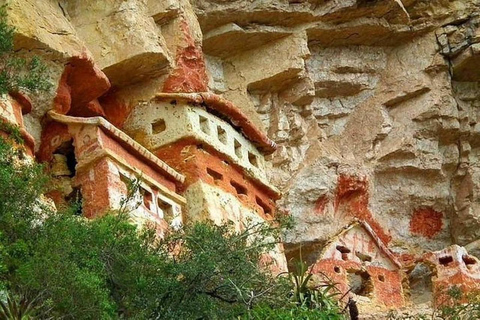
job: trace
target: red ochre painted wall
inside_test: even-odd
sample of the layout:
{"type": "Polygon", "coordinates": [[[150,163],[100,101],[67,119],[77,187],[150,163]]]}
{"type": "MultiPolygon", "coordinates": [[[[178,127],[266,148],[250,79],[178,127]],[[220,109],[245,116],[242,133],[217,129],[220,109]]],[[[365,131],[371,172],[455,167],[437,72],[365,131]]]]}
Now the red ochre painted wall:
{"type": "MultiPolygon", "coordinates": [[[[367,295],[374,304],[383,305],[386,307],[401,307],[405,304],[402,285],[402,277],[399,271],[393,271],[381,267],[369,266],[364,266],[354,261],[347,261],[332,259],[322,259],[315,263],[311,272],[314,274],[325,274],[332,282],[337,284],[336,286],[342,296],[349,291],[350,287],[347,276],[349,272],[360,272],[364,269],[369,275],[372,286],[371,290],[367,295]]],[[[347,294],[343,299],[347,301],[351,294],[347,294]]]]}
{"type": "Polygon", "coordinates": [[[213,150],[207,150],[207,146],[199,147],[194,141],[184,140],[156,150],[155,153],[158,157],[186,177],[184,187],[179,191],[183,192],[191,185],[200,180],[213,186],[218,187],[227,192],[234,195],[246,206],[257,209],[261,214],[264,219],[271,219],[274,214],[275,209],[275,205],[273,201],[278,197],[264,187],[262,188],[259,183],[255,183],[250,179],[245,178],[245,175],[241,169],[223,160],[222,157],[213,150]],[[257,197],[272,213],[266,216],[262,207],[257,204],[257,197]],[[237,184],[244,188],[245,194],[239,194],[236,189],[232,186],[232,182],[237,184]],[[213,175],[218,174],[218,180],[213,175]],[[210,173],[206,170],[209,169],[210,173]]]}
{"type": "MultiPolygon", "coordinates": [[[[101,128],[93,126],[86,126],[81,128],[77,124],[77,129],[70,132],[67,125],[56,122],[50,122],[42,131],[41,148],[37,158],[45,163],[51,161],[54,153],[63,143],[72,140],[75,148],[75,157],[80,164],[85,164],[96,151],[109,150],[115,158],[120,159],[132,167],[141,171],[143,175],[148,177],[172,191],[176,192],[176,183],[163,175],[157,170],[134,154],[130,152],[120,143],[105,133],[101,128]],[[90,127],[94,130],[86,130],[90,127]],[[93,132],[95,136],[90,136],[93,132]]],[[[97,216],[114,207],[115,203],[119,199],[113,199],[111,195],[113,190],[126,195],[127,191],[125,185],[121,180],[119,175],[110,170],[109,163],[118,166],[117,161],[104,156],[102,158],[93,160],[90,164],[83,166],[77,171],[73,181],[73,186],[79,186],[83,197],[83,214],[89,218],[97,216]]],[[[57,205],[64,204],[57,191],[50,194],[57,205]]]]}

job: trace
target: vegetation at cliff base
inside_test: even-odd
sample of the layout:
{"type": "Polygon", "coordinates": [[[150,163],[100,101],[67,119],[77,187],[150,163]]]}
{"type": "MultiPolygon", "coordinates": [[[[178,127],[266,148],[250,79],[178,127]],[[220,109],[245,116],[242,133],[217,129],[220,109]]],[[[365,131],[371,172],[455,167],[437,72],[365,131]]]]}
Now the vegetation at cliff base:
{"type": "MultiPolygon", "coordinates": [[[[274,224],[251,224],[239,233],[229,224],[218,226],[209,222],[191,224],[161,240],[156,237],[154,230],[147,228],[140,230],[130,222],[128,212],[124,209],[90,220],[78,215],[76,205],[58,211],[45,195],[51,184],[43,166],[36,163],[24,153],[19,128],[1,121],[0,152],[0,319],[242,319],[341,319],[338,305],[327,297],[322,298],[327,304],[306,305],[294,298],[292,283],[288,276],[274,276],[260,265],[261,257],[278,243],[281,228],[274,224]]],[[[6,21],[7,9],[4,5],[0,10],[0,94],[24,91],[34,92],[48,89],[50,85],[46,79],[46,68],[37,58],[29,60],[17,57],[13,51],[13,30],[6,21]]]]}
{"type": "Polygon", "coordinates": [[[173,233],[163,241],[158,241],[153,231],[147,228],[140,231],[130,223],[126,212],[113,212],[97,219],[89,220],[75,214],[75,208],[56,213],[41,196],[48,189],[48,178],[43,172],[43,167],[25,158],[20,149],[11,146],[10,142],[0,139],[0,283],[4,304],[7,299],[29,307],[28,313],[35,318],[96,319],[227,319],[324,319],[327,314],[335,314],[339,320],[338,309],[309,308],[291,299],[292,286],[288,277],[275,277],[259,266],[260,257],[278,241],[279,229],[269,224],[253,225],[242,232],[234,232],[231,225],[218,226],[208,222],[188,225],[181,231],[173,233]],[[254,236],[258,241],[247,241],[254,236]]]}

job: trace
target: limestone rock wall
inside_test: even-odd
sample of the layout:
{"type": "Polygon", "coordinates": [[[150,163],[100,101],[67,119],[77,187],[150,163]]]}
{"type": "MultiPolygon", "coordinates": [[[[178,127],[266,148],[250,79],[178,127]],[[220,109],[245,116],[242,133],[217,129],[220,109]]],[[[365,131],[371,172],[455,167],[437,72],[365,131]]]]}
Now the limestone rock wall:
{"type": "MultiPolygon", "coordinates": [[[[51,81],[56,84],[72,57],[82,56],[91,61],[111,81],[108,91],[88,96],[91,101],[98,101],[97,112],[121,128],[133,107],[151,98],[155,93],[181,89],[185,92],[212,91],[233,102],[277,143],[278,150],[267,159],[269,180],[284,192],[278,208],[292,215],[297,221],[296,227],[286,235],[287,248],[323,242],[354,218],[364,219],[405,264],[427,251],[438,250],[452,244],[464,245],[480,238],[480,1],[476,0],[176,0],[82,0],[8,0],[10,21],[17,27],[16,46],[22,54],[42,56],[51,69],[51,81]],[[178,80],[189,78],[188,84],[178,80]]],[[[34,97],[34,111],[24,119],[27,130],[38,140],[45,111],[54,107],[53,97],[59,93],[54,91],[41,97],[34,97]]]]}
{"type": "Polygon", "coordinates": [[[280,147],[270,159],[272,182],[283,189],[284,196],[278,205],[297,219],[297,227],[286,236],[289,244],[323,241],[354,216],[372,222],[394,251],[408,260],[424,251],[440,249],[452,243],[466,244],[478,238],[480,218],[477,211],[476,153],[477,115],[475,108],[478,92],[478,1],[199,1],[193,1],[204,35],[203,49],[206,54],[211,88],[235,102],[260,123],[280,147]]]}

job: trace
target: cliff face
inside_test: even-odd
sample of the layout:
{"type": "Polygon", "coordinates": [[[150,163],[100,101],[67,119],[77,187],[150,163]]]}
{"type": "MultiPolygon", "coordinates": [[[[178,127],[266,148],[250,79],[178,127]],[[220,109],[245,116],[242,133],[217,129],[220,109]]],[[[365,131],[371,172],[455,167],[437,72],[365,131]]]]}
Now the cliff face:
{"type": "Polygon", "coordinates": [[[209,85],[243,107],[262,123],[269,134],[280,146],[271,159],[271,180],[285,191],[280,206],[299,220],[297,227],[286,239],[290,243],[316,241],[326,237],[354,216],[370,221],[397,253],[417,254],[425,250],[438,250],[452,243],[466,244],[478,238],[478,194],[475,177],[478,173],[476,155],[477,115],[475,110],[478,73],[476,49],[478,38],[478,3],[471,1],[356,1],[225,2],[196,1],[194,5],[204,34],[203,46],[212,79],[209,85]]]}
{"type": "Polygon", "coordinates": [[[381,240],[406,264],[428,251],[440,250],[452,244],[466,245],[480,237],[480,18],[480,3],[476,0],[236,0],[125,0],[96,1],[92,0],[8,0],[9,20],[17,27],[16,46],[21,54],[42,56],[50,68],[52,83],[59,83],[56,91],[33,99],[34,110],[25,117],[25,128],[36,140],[37,153],[40,145],[43,116],[49,108],[79,116],[101,115],[121,129],[133,108],[160,92],[214,92],[231,101],[278,144],[278,150],[267,158],[270,182],[282,190],[283,198],[277,202],[278,210],[288,212],[296,219],[297,225],[286,237],[287,252],[300,244],[306,246],[326,241],[355,218],[366,221],[381,240]]]}

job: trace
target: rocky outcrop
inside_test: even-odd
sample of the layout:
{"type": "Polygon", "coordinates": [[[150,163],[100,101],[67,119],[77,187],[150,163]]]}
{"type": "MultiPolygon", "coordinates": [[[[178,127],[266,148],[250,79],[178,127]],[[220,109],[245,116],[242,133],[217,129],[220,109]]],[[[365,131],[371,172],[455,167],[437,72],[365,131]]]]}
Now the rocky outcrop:
{"type": "Polygon", "coordinates": [[[9,19],[16,28],[16,46],[20,54],[41,56],[51,68],[51,82],[58,84],[57,90],[41,97],[32,97],[33,109],[24,119],[26,129],[36,140],[37,152],[45,113],[49,110],[76,116],[102,116],[119,128],[123,127],[135,106],[145,106],[160,93],[201,93],[200,106],[222,100],[222,105],[235,106],[245,122],[261,131],[254,133],[260,137],[269,136],[277,145],[276,151],[267,157],[268,179],[284,193],[276,208],[293,216],[298,224],[285,235],[287,254],[301,246],[315,249],[355,220],[365,221],[405,268],[428,252],[437,251],[454,244],[464,246],[480,238],[480,107],[480,3],[476,0],[326,0],[254,0],[250,1],[196,0],[117,0],[103,1],[41,0],[10,0],[9,19]]]}

